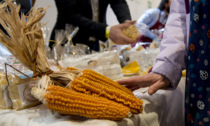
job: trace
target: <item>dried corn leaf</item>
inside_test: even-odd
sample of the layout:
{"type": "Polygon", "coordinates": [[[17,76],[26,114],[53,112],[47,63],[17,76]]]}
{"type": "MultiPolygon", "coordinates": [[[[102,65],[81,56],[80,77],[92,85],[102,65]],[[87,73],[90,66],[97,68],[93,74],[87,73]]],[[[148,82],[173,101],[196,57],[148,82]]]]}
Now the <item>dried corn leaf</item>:
{"type": "MultiPolygon", "coordinates": [[[[34,62],[35,54],[34,52],[37,51],[36,62],[36,73],[41,74],[50,71],[50,68],[47,60],[46,55],[44,44],[43,33],[42,35],[41,27],[43,26],[40,22],[40,21],[43,17],[45,14],[47,8],[43,9],[43,8],[34,9],[36,8],[31,9],[31,10],[28,15],[21,14],[21,17],[19,14],[20,9],[20,5],[16,5],[12,3],[12,0],[5,0],[5,3],[1,3],[0,6],[0,23],[6,31],[8,33],[4,33],[1,29],[0,32],[0,41],[17,59],[25,65],[28,69],[33,70],[34,66],[34,62]],[[36,44],[38,45],[36,50],[36,44]]],[[[57,84],[63,85],[64,86],[66,85],[81,72],[74,73],[76,72],[66,71],[68,72],[55,72],[49,75],[53,81],[57,84]]]]}

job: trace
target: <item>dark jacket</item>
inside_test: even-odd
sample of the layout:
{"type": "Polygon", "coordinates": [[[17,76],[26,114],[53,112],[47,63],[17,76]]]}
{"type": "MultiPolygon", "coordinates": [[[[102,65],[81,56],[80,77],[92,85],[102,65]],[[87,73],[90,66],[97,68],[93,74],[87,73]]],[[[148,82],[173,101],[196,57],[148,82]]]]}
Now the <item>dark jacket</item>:
{"type": "MultiPolygon", "coordinates": [[[[31,9],[31,5],[30,0],[16,0],[16,3],[21,5],[20,12],[20,16],[21,14],[22,13],[27,14],[30,10],[31,9]]],[[[1,24],[0,26],[0,28],[4,33],[8,34],[7,33],[3,27],[2,26],[1,24]]],[[[4,2],[6,0],[0,0],[0,2],[4,2]]]]}
{"type": "MultiPolygon", "coordinates": [[[[32,5],[31,0],[16,0],[16,3],[21,5],[20,12],[26,14],[30,11],[31,7],[31,3],[32,5]]],[[[4,2],[6,0],[0,0],[0,2],[4,2]]]]}
{"type": "MultiPolygon", "coordinates": [[[[52,33],[51,38],[52,39],[54,40],[55,33],[55,29],[65,29],[65,24],[71,24],[75,26],[79,26],[79,31],[73,39],[74,44],[75,43],[83,43],[89,46],[90,46],[91,49],[93,45],[97,43],[98,45],[98,41],[96,42],[89,42],[89,37],[92,36],[98,40],[105,41],[106,41],[105,33],[106,25],[107,27],[106,20],[106,13],[108,4],[110,4],[119,22],[122,23],[126,20],[131,20],[131,18],[128,6],[126,2],[126,0],[99,0],[99,22],[96,22],[92,21],[92,11],[91,4],[90,0],[55,0],[58,11],[58,15],[56,24],[52,33]]],[[[51,42],[50,45],[52,44],[51,42]]]]}
{"type": "Polygon", "coordinates": [[[31,7],[31,3],[32,5],[31,0],[16,0],[17,3],[21,5],[20,13],[21,12],[26,14],[30,11],[31,7]]]}

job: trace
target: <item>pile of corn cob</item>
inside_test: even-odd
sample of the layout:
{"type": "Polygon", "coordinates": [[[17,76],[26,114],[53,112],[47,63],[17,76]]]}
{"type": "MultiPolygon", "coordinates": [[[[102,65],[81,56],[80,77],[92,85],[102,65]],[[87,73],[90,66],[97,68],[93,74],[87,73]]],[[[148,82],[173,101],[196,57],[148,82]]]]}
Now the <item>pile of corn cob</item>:
{"type": "Polygon", "coordinates": [[[32,94],[37,98],[41,100],[51,110],[64,114],[79,115],[85,117],[99,119],[121,120],[123,118],[131,116],[131,114],[137,114],[142,112],[143,108],[142,104],[144,103],[141,100],[134,96],[132,92],[128,89],[124,87],[116,82],[92,70],[87,69],[82,71],[82,73],[67,85],[67,87],[56,86],[52,84],[47,85],[45,84],[49,82],[44,81],[41,85],[39,89],[37,87],[32,89],[32,94]],[[36,97],[40,94],[41,96],[36,97]]]}

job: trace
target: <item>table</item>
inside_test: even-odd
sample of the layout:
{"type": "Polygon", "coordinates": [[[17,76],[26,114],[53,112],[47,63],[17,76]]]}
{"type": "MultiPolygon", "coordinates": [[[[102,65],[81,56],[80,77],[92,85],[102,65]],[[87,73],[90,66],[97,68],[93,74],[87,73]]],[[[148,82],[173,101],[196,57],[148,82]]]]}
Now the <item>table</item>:
{"type": "Polygon", "coordinates": [[[27,109],[18,111],[10,110],[0,110],[0,126],[89,126],[87,125],[94,126],[170,126],[184,126],[184,96],[185,82],[185,78],[183,77],[180,82],[176,90],[172,91],[159,90],[157,93],[152,96],[149,96],[148,93],[141,93],[141,90],[136,90],[134,93],[137,97],[142,99],[144,103],[144,110],[142,114],[135,115],[129,118],[126,118],[121,121],[100,120],[96,119],[89,119],[83,118],[76,116],[67,116],[56,114],[53,115],[45,106],[46,105],[41,105],[27,109]]]}

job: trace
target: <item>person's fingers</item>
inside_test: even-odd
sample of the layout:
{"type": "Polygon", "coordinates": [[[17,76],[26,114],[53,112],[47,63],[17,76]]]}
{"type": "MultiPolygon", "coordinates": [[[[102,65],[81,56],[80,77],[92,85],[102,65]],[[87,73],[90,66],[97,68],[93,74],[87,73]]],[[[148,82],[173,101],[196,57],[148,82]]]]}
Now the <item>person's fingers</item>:
{"type": "Polygon", "coordinates": [[[148,73],[150,74],[147,74],[143,76],[139,76],[126,79],[116,81],[120,84],[123,85],[124,85],[128,88],[132,90],[134,90],[142,87],[146,87],[150,86],[148,92],[150,95],[154,94],[157,90],[162,89],[167,89],[170,85],[170,81],[165,77],[159,74],[152,73],[148,73]]]}
{"type": "Polygon", "coordinates": [[[148,94],[151,95],[153,95],[157,90],[161,89],[162,85],[158,84],[160,83],[156,83],[152,85],[151,85],[148,90],[148,94]]]}
{"type": "Polygon", "coordinates": [[[141,84],[141,87],[149,86],[154,83],[156,82],[156,78],[153,77],[153,74],[149,73],[151,74],[149,74],[142,76],[133,77],[125,79],[119,80],[117,82],[122,85],[137,85],[141,84]]]}
{"type": "Polygon", "coordinates": [[[119,25],[120,29],[125,29],[129,27],[130,25],[130,23],[124,23],[119,25]]]}
{"type": "Polygon", "coordinates": [[[132,44],[136,42],[136,41],[124,35],[123,36],[122,34],[121,39],[122,44],[132,44]]]}
{"type": "Polygon", "coordinates": [[[134,85],[140,83],[136,80],[140,80],[141,77],[139,76],[137,77],[133,77],[125,79],[119,80],[116,82],[122,85],[131,85],[129,84],[134,85]]]}
{"type": "Polygon", "coordinates": [[[125,85],[125,87],[132,91],[133,91],[140,88],[140,86],[138,85],[125,85]]]}
{"type": "Polygon", "coordinates": [[[119,25],[121,29],[124,29],[129,27],[130,26],[135,24],[137,22],[135,21],[126,21],[126,22],[120,25],[119,25]]]}
{"type": "Polygon", "coordinates": [[[130,22],[132,20],[125,20],[124,23],[130,22]]]}
{"type": "Polygon", "coordinates": [[[132,25],[136,23],[136,20],[132,21],[126,20],[125,23],[126,24],[132,25]]]}
{"type": "Polygon", "coordinates": [[[148,90],[148,92],[151,96],[152,95],[157,91],[160,89],[167,89],[169,87],[170,83],[163,81],[157,81],[157,82],[150,86],[148,90]]]}
{"type": "Polygon", "coordinates": [[[130,89],[132,91],[136,90],[140,88],[139,85],[135,85],[137,86],[134,86],[130,88],[127,89],[130,89]]]}

